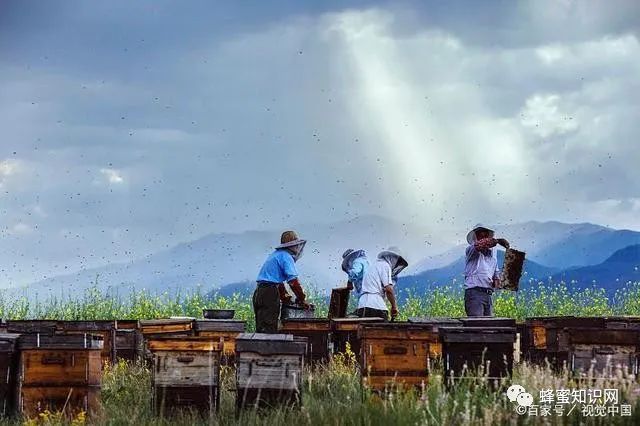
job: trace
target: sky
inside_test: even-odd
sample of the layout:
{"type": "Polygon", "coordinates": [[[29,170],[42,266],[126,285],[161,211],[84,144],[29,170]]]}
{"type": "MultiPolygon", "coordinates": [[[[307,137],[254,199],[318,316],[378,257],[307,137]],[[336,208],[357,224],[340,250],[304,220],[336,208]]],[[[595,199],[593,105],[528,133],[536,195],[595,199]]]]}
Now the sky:
{"type": "Polygon", "coordinates": [[[420,225],[437,233],[484,223],[514,223],[530,220],[584,222],[640,230],[640,185],[638,135],[640,128],[640,3],[635,1],[400,1],[388,2],[242,1],[112,1],[105,2],[4,0],[0,10],[0,286],[22,285],[40,278],[116,262],[126,262],[210,233],[289,228],[301,223],[332,222],[370,213],[420,225]]]}

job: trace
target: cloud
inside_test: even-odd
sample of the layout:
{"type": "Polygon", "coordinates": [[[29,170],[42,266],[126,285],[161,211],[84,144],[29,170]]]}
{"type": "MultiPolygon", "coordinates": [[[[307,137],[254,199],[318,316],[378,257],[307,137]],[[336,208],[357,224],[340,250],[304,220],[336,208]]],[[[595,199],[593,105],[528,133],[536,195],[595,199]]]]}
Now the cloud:
{"type": "Polygon", "coordinates": [[[105,177],[108,183],[113,184],[122,184],[124,181],[121,171],[113,169],[100,169],[100,173],[105,177]]]}
{"type": "Polygon", "coordinates": [[[630,227],[640,184],[636,161],[640,59],[635,2],[621,2],[618,8],[572,2],[560,4],[534,1],[497,7],[474,4],[454,10],[437,2],[426,6],[417,3],[346,10],[308,9],[253,11],[243,25],[214,25],[204,9],[196,15],[193,9],[144,3],[134,7],[154,12],[135,24],[124,15],[95,6],[55,8],[1,29],[16,43],[0,44],[7,59],[0,68],[0,120],[3,156],[16,158],[0,164],[0,182],[7,223],[38,224],[38,233],[8,236],[0,245],[0,257],[20,264],[21,273],[8,271],[5,277],[43,275],[39,265],[66,264],[70,269],[127,260],[212,232],[288,227],[296,223],[333,221],[371,213],[427,225],[434,234],[484,221],[493,223],[537,219],[586,220],[630,227]],[[58,22],[75,22],[87,37],[69,33],[64,25],[30,27],[51,12],[58,22]],[[104,37],[116,27],[122,37],[104,37]],[[29,29],[29,37],[17,37],[29,29]]]}

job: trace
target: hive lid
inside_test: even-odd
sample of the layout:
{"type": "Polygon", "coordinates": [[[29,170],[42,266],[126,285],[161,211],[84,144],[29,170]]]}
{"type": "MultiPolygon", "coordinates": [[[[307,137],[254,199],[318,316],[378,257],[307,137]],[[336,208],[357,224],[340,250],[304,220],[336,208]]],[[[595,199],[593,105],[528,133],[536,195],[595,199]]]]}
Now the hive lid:
{"type": "Polygon", "coordinates": [[[409,317],[407,321],[411,323],[422,324],[449,325],[460,325],[461,323],[459,319],[448,317],[409,317]]]}
{"type": "Polygon", "coordinates": [[[439,330],[440,337],[444,343],[512,343],[516,341],[516,335],[515,328],[511,327],[495,327],[485,328],[467,327],[464,326],[460,327],[441,327],[439,330]]]}
{"type": "Polygon", "coordinates": [[[290,334],[277,334],[255,333],[241,333],[236,340],[236,352],[240,353],[245,352],[250,352],[262,355],[302,355],[306,354],[307,338],[295,337],[290,334]]]}
{"type": "Polygon", "coordinates": [[[139,323],[141,327],[150,326],[175,325],[173,324],[188,324],[192,323],[194,319],[192,318],[181,317],[179,318],[153,319],[154,320],[140,320],[139,323]]]}
{"type": "Polygon", "coordinates": [[[351,323],[372,322],[385,322],[384,318],[378,317],[366,317],[362,318],[358,317],[347,317],[345,318],[331,318],[332,323],[333,322],[340,323],[351,323]]]}
{"type": "Polygon", "coordinates": [[[54,334],[56,329],[57,321],[49,320],[11,320],[7,322],[7,331],[11,333],[29,333],[54,334]]]}
{"type": "Polygon", "coordinates": [[[65,349],[74,350],[89,349],[102,349],[104,343],[101,336],[85,333],[81,334],[63,335],[50,335],[38,333],[32,334],[24,334],[19,337],[18,342],[19,349],[65,349]]]}
{"type": "Polygon", "coordinates": [[[239,332],[241,333],[245,331],[246,325],[246,321],[241,320],[227,319],[199,319],[195,321],[195,331],[222,331],[239,332]]]}
{"type": "Polygon", "coordinates": [[[465,317],[460,319],[461,324],[467,327],[515,327],[517,321],[513,318],[493,317],[465,317]]]}

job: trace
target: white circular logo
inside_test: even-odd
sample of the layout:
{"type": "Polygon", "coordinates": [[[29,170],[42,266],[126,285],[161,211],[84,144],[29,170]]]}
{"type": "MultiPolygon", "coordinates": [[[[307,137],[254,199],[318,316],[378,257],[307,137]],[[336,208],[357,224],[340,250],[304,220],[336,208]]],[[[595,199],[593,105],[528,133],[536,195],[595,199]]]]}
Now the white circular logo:
{"type": "Polygon", "coordinates": [[[524,407],[528,407],[532,405],[533,403],[533,396],[529,393],[525,392],[522,392],[517,396],[516,400],[519,405],[524,407]]]}
{"type": "Polygon", "coordinates": [[[509,399],[511,402],[515,402],[518,395],[525,392],[525,388],[520,385],[514,384],[507,389],[506,394],[509,399]]]}

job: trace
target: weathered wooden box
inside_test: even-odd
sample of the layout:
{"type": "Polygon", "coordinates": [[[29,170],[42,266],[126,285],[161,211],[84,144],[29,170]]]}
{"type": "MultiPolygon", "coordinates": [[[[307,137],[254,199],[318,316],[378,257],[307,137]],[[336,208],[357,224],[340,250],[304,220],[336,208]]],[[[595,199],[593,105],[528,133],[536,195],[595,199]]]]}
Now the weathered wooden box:
{"type": "Polygon", "coordinates": [[[143,340],[142,345],[142,358],[145,362],[152,363],[153,357],[147,346],[147,342],[151,339],[159,337],[186,337],[195,335],[194,324],[194,319],[190,318],[171,318],[167,319],[145,320],[139,320],[139,330],[143,340]]]}
{"type": "Polygon", "coordinates": [[[153,371],[152,376],[154,409],[160,414],[174,414],[183,409],[195,409],[204,414],[212,415],[219,408],[220,394],[220,362],[222,343],[211,338],[191,336],[178,338],[172,337],[162,337],[150,339],[148,343],[148,348],[153,355],[153,371]]]}
{"type": "Polygon", "coordinates": [[[234,361],[235,355],[235,345],[236,339],[240,334],[245,332],[246,328],[246,322],[242,320],[235,320],[199,319],[195,321],[194,329],[197,336],[212,338],[222,343],[222,358],[221,360],[223,364],[230,364],[234,361]]]}
{"type": "Polygon", "coordinates": [[[306,339],[287,334],[244,333],[238,336],[236,343],[236,366],[237,409],[248,407],[262,407],[283,404],[300,404],[301,398],[303,369],[305,364],[304,359],[307,343],[306,339]]]}
{"type": "Polygon", "coordinates": [[[590,370],[597,375],[614,376],[614,371],[618,368],[636,376],[638,372],[638,350],[640,343],[640,330],[632,329],[597,329],[581,328],[569,330],[569,363],[572,371],[579,374],[587,374],[590,370]]]}
{"type": "Polygon", "coordinates": [[[434,326],[425,324],[405,323],[390,323],[362,324],[359,329],[359,336],[361,344],[360,362],[362,383],[365,387],[378,391],[383,391],[391,386],[424,387],[428,382],[430,366],[430,346],[438,344],[439,340],[438,332],[434,326]]]}
{"type": "Polygon", "coordinates": [[[549,316],[551,317],[533,317],[525,319],[525,326],[522,338],[524,340],[522,345],[525,358],[532,362],[542,364],[548,363],[558,371],[568,366],[569,356],[569,330],[585,328],[600,329],[605,328],[605,319],[601,317],[549,316]]]}
{"type": "Polygon", "coordinates": [[[450,327],[461,326],[462,324],[460,320],[455,318],[441,317],[408,317],[408,322],[432,327],[433,333],[438,336],[437,342],[430,343],[429,350],[430,361],[433,360],[442,358],[442,345],[439,336],[439,329],[442,327],[450,327]]]}
{"type": "Polygon", "coordinates": [[[358,357],[360,352],[360,342],[358,336],[358,329],[360,324],[385,322],[383,318],[367,318],[349,317],[345,318],[331,318],[331,336],[333,353],[346,353],[347,343],[352,352],[358,357]]]}
{"type": "Polygon", "coordinates": [[[481,377],[495,381],[512,374],[513,364],[514,343],[516,337],[515,328],[509,327],[497,327],[491,328],[469,327],[444,327],[439,330],[443,347],[444,371],[447,385],[452,385],[455,381],[465,378],[481,377]]]}
{"type": "Polygon", "coordinates": [[[46,334],[51,335],[55,334],[57,327],[57,321],[51,320],[9,320],[6,324],[8,333],[29,334],[38,333],[42,335],[46,334]]]}
{"type": "Polygon", "coordinates": [[[327,361],[329,358],[330,328],[330,320],[326,318],[291,318],[282,320],[281,332],[285,334],[290,334],[299,337],[307,338],[307,345],[305,358],[307,363],[327,361]]]}
{"type": "Polygon", "coordinates": [[[129,361],[134,361],[138,359],[142,349],[142,336],[138,329],[138,320],[116,320],[115,323],[114,342],[113,349],[115,360],[122,359],[129,361]]]}
{"type": "Polygon", "coordinates": [[[81,334],[79,335],[90,333],[94,335],[98,335],[102,337],[103,345],[101,356],[103,365],[112,364],[115,360],[114,346],[115,332],[115,321],[105,320],[99,321],[58,321],[56,328],[56,334],[64,334],[68,335],[75,334],[81,334]]]}
{"type": "Polygon", "coordinates": [[[15,334],[2,333],[0,336],[0,377],[2,378],[0,382],[0,416],[4,417],[12,414],[15,407],[15,394],[16,382],[18,374],[18,357],[17,342],[19,335],[15,334]]]}
{"type": "Polygon", "coordinates": [[[89,334],[59,335],[42,335],[37,333],[19,336],[20,356],[18,390],[18,406],[22,414],[31,418],[44,410],[63,411],[66,415],[71,416],[80,411],[84,411],[90,416],[94,414],[98,407],[102,375],[101,352],[103,346],[100,337],[89,334]]]}

